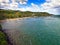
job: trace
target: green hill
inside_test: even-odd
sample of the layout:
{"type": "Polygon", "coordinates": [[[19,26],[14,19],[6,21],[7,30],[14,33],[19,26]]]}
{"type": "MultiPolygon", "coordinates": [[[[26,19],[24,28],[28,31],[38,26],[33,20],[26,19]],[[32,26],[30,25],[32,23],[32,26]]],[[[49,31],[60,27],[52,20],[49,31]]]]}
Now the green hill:
{"type": "Polygon", "coordinates": [[[38,16],[36,17],[43,16],[50,16],[53,15],[46,12],[36,12],[24,11],[26,12],[18,11],[10,10],[6,10],[0,9],[0,20],[8,18],[14,18],[27,17],[31,17],[38,16]]]}

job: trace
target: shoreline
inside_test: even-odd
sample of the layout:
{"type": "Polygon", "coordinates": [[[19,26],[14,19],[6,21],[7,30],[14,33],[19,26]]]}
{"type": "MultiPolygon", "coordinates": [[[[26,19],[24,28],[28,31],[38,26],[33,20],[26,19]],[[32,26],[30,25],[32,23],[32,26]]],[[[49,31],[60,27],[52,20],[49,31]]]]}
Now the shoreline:
{"type": "MultiPolygon", "coordinates": [[[[7,18],[7,19],[2,19],[2,20],[0,20],[0,22],[4,22],[5,20],[22,20],[27,18],[32,18],[33,17],[7,18]]],[[[41,16],[41,17],[47,17],[47,16],[41,16]]],[[[37,16],[34,17],[33,18],[36,18],[37,16]]],[[[49,17],[49,16],[48,17],[49,17]]]]}
{"type": "Polygon", "coordinates": [[[13,18],[7,19],[9,18],[1,20],[0,21],[0,22],[4,22],[6,20],[20,20],[28,18],[33,18],[31,17],[22,17],[20,18],[13,18]]]}
{"type": "Polygon", "coordinates": [[[7,45],[13,45],[10,40],[9,37],[5,31],[1,30],[0,32],[1,32],[5,35],[7,43],[9,44],[7,45]]]}
{"type": "MultiPolygon", "coordinates": [[[[0,24],[0,34],[4,35],[6,37],[4,38],[3,36],[3,39],[6,39],[4,41],[6,41],[7,45],[13,45],[9,38],[9,37],[5,31],[3,29],[2,31],[2,26],[0,24]]],[[[2,41],[4,40],[0,40],[2,41]]]]}

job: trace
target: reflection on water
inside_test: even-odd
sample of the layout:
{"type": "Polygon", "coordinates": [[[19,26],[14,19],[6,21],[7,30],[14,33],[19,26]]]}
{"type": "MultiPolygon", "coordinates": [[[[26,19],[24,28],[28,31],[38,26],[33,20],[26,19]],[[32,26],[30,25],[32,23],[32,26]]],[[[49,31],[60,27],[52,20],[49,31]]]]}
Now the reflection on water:
{"type": "Polygon", "coordinates": [[[60,18],[52,17],[40,17],[38,18],[27,18],[19,20],[20,19],[16,20],[6,20],[6,21],[1,23],[4,30],[6,30],[6,34],[7,32],[9,36],[14,45],[60,45],[60,18]]]}

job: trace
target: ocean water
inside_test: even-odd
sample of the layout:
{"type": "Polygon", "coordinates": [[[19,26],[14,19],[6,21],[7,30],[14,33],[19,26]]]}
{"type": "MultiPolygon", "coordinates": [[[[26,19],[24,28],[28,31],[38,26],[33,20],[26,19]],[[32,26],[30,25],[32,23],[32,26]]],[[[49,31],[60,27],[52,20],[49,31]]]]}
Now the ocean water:
{"type": "Polygon", "coordinates": [[[1,24],[3,28],[4,31],[5,29],[10,38],[13,44],[14,45],[60,45],[60,18],[56,17],[38,17],[34,18],[28,18],[13,20],[6,20],[3,22],[1,24]]]}

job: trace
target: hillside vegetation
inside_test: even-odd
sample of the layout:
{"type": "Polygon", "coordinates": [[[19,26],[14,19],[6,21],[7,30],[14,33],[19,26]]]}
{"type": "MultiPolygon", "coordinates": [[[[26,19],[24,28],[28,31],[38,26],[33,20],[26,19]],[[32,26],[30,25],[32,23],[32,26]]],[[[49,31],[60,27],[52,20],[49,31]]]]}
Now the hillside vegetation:
{"type": "Polygon", "coordinates": [[[0,20],[8,18],[15,18],[26,17],[30,17],[39,16],[37,17],[42,16],[51,16],[51,14],[44,12],[35,12],[25,11],[27,12],[18,11],[8,10],[4,10],[0,9],[0,20]]]}

